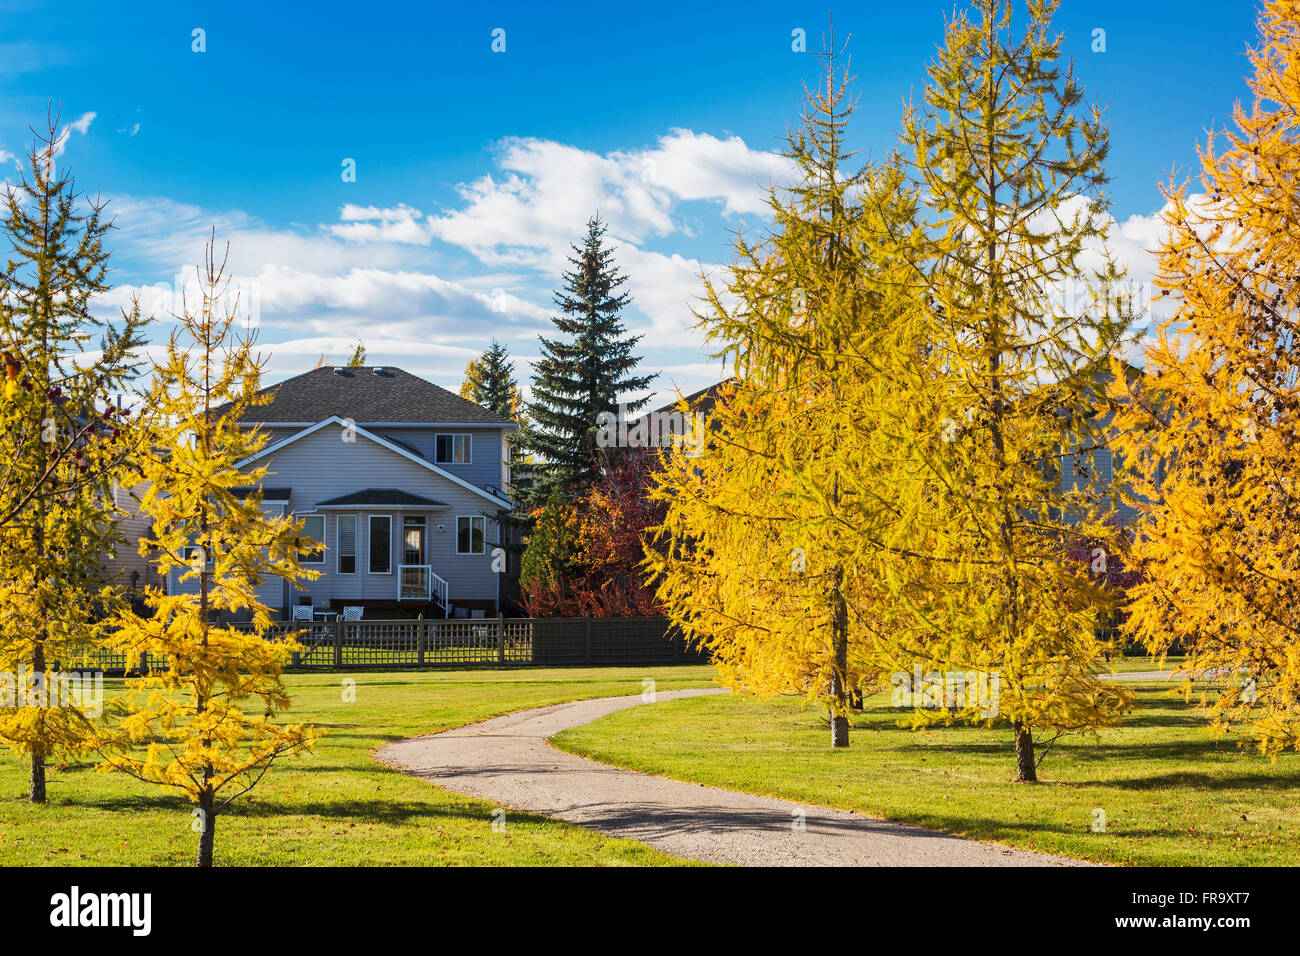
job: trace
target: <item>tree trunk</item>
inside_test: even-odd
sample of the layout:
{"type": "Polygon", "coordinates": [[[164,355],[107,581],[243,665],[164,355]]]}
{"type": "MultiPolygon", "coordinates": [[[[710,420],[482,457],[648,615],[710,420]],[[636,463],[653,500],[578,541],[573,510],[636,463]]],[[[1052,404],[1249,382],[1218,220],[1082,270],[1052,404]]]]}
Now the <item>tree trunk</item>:
{"type": "MultiPolygon", "coordinates": [[[[831,748],[847,748],[849,744],[849,723],[847,715],[836,715],[832,710],[830,719],[831,727],[831,748]]],[[[838,676],[834,676],[832,680],[832,693],[841,699],[843,693],[838,676]]]]}
{"type": "Polygon", "coordinates": [[[848,672],[847,661],[847,608],[841,588],[842,571],[837,567],[834,572],[832,637],[833,658],[831,680],[831,694],[835,703],[831,715],[831,748],[847,748],[849,744],[849,724],[847,714],[848,698],[847,677],[848,672]]]}
{"type": "Polygon", "coordinates": [[[216,815],[213,809],[214,801],[211,795],[200,796],[200,820],[201,824],[200,837],[196,858],[196,867],[211,868],[213,861],[213,852],[216,823],[216,815]]]}
{"type": "MultiPolygon", "coordinates": [[[[29,796],[30,802],[43,804],[47,802],[46,785],[46,767],[44,747],[44,729],[42,721],[32,742],[30,757],[30,783],[29,796]]],[[[35,646],[33,658],[33,673],[44,676],[46,664],[43,643],[39,642],[35,646]]]]}
{"type": "Polygon", "coordinates": [[[30,786],[30,801],[34,803],[46,803],[46,767],[43,755],[38,750],[33,750],[31,757],[30,786]]]}
{"type": "Polygon", "coordinates": [[[1036,782],[1036,768],[1034,756],[1034,748],[1031,729],[1020,722],[1016,722],[1013,726],[1015,734],[1015,742],[1017,765],[1017,782],[1036,782]]]}

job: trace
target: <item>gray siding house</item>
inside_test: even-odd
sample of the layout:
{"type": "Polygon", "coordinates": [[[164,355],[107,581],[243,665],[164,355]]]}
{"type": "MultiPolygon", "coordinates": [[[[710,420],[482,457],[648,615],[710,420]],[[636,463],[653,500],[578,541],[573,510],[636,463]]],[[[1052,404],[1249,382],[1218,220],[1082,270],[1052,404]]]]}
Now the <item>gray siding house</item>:
{"type": "MultiPolygon", "coordinates": [[[[504,577],[501,522],[511,510],[506,436],[517,425],[428,381],[393,367],[322,367],[267,389],[272,401],[250,410],[240,424],[268,434],[267,445],[239,467],[268,468],[260,489],[263,508],[273,514],[291,514],[305,522],[304,534],[324,545],[303,563],[321,574],[317,580],[297,585],[272,577],[258,590],[262,602],[289,618],[292,606],[365,607],[365,616],[479,616],[499,613],[504,577]]],[[[175,574],[169,586],[176,592],[175,574]]]]}

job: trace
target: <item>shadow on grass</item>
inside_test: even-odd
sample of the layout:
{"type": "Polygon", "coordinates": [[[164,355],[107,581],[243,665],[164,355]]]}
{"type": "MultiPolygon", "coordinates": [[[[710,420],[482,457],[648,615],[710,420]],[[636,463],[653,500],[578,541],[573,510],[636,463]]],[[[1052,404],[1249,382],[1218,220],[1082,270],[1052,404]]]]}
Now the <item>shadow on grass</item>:
{"type": "MultiPolygon", "coordinates": [[[[454,820],[486,824],[491,822],[490,812],[443,802],[437,803],[407,800],[375,799],[297,800],[290,802],[267,797],[250,802],[241,799],[220,814],[222,819],[287,819],[297,817],[320,817],[326,822],[349,821],[394,824],[435,823],[439,821],[454,820]]],[[[68,806],[114,812],[157,811],[190,815],[194,806],[185,798],[152,796],[147,799],[122,796],[83,801],[59,801],[54,807],[68,806]]],[[[525,814],[513,814],[517,819],[534,818],[525,814]]],[[[537,816],[539,822],[553,822],[537,816]]]]}
{"type": "Polygon", "coordinates": [[[1118,789],[1134,791],[1196,789],[1219,791],[1248,790],[1300,790],[1300,774],[1244,774],[1236,771],[1229,775],[1180,772],[1176,773],[1158,774],[1128,779],[1112,779],[1098,785],[1118,789]]]}

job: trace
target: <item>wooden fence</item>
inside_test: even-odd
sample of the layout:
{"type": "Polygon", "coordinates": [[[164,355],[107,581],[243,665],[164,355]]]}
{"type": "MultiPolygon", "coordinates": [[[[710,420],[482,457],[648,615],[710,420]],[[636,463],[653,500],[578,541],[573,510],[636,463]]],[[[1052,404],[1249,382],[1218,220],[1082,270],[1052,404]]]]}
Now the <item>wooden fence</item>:
{"type": "MultiPolygon", "coordinates": [[[[316,670],[411,667],[630,665],[704,663],[707,659],[692,647],[661,617],[623,618],[498,618],[481,619],[336,621],[327,623],[287,622],[277,625],[268,636],[272,639],[295,633],[302,650],[293,654],[289,670],[316,670]]],[[[78,664],[110,672],[122,672],[127,664],[125,654],[101,652],[78,664]]],[[[154,658],[145,662],[145,667],[160,668],[166,662],[154,658]]]]}

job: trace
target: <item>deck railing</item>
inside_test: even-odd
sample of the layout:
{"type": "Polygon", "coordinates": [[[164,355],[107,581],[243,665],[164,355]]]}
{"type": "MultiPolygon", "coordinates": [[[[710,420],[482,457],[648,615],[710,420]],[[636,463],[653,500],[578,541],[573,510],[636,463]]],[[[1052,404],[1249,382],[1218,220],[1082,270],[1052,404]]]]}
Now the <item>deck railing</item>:
{"type": "Polygon", "coordinates": [[[398,566],[397,601],[433,602],[444,609],[448,607],[449,593],[448,582],[432,571],[431,565],[402,564],[398,566]]]}
{"type": "Polygon", "coordinates": [[[398,566],[397,593],[397,601],[410,600],[424,602],[428,602],[430,594],[430,580],[431,568],[427,565],[402,564],[398,566]]]}

